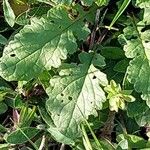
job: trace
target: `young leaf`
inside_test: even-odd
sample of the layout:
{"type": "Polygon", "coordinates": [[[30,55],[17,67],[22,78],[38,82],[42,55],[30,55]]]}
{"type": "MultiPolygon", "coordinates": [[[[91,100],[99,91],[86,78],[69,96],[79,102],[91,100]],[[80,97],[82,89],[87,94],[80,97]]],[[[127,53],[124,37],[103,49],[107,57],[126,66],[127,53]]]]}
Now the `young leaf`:
{"type": "Polygon", "coordinates": [[[1,59],[0,66],[0,70],[1,76],[7,80],[29,80],[37,76],[46,69],[49,70],[52,66],[56,68],[61,65],[61,60],[67,59],[67,53],[71,54],[77,50],[76,36],[80,40],[85,39],[89,32],[89,29],[85,27],[85,25],[82,21],[84,17],[73,19],[70,18],[66,9],[62,7],[56,7],[58,8],[53,8],[48,12],[47,16],[40,19],[35,18],[31,20],[31,25],[26,25],[19,33],[15,35],[14,40],[12,40],[4,50],[3,55],[1,59]]]}
{"type": "Polygon", "coordinates": [[[110,0],[95,0],[95,2],[98,6],[107,5],[109,1],[110,0]]]}
{"type": "Polygon", "coordinates": [[[3,8],[5,19],[10,26],[13,27],[15,23],[15,15],[8,1],[9,0],[3,0],[3,8]]]}
{"type": "MultiPolygon", "coordinates": [[[[100,109],[102,108],[102,104],[106,99],[105,94],[100,85],[105,86],[106,86],[108,81],[107,80],[106,75],[99,70],[94,67],[92,63],[92,60],[94,56],[90,57],[94,54],[89,54],[89,57],[85,57],[87,58],[86,62],[82,62],[83,64],[78,65],[80,66],[74,65],[69,65],[65,66],[60,70],[59,75],[60,76],[53,77],[50,81],[52,88],[47,89],[47,93],[49,97],[49,99],[46,104],[47,108],[47,109],[50,113],[53,121],[57,129],[63,134],[75,140],[81,134],[79,126],[81,121],[82,121],[90,115],[93,114],[97,114],[96,109],[100,109]]],[[[81,55],[80,58],[81,62],[83,59],[84,55],[81,55]]]]}
{"type": "Polygon", "coordinates": [[[130,95],[130,91],[126,91],[122,90],[120,85],[119,84],[115,84],[117,83],[113,80],[111,80],[110,83],[110,85],[107,85],[104,89],[108,94],[107,99],[109,99],[109,106],[111,111],[115,111],[118,112],[118,108],[123,109],[121,110],[125,109],[125,101],[130,102],[136,101],[135,100],[135,98],[134,97],[130,95]]]}

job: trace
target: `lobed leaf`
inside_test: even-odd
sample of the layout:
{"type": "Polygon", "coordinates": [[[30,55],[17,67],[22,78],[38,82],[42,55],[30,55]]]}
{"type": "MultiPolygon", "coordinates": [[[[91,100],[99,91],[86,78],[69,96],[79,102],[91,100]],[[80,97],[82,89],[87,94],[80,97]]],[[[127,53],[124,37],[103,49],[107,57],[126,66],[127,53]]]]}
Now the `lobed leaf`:
{"type": "Polygon", "coordinates": [[[67,54],[71,54],[75,52],[77,48],[76,37],[80,40],[84,39],[89,33],[89,29],[85,27],[82,16],[79,18],[74,19],[70,18],[66,9],[62,7],[56,7],[58,8],[53,8],[48,12],[47,16],[40,19],[33,18],[31,21],[31,25],[27,25],[22,28],[19,33],[15,35],[14,40],[10,41],[10,43],[6,46],[4,50],[3,55],[0,60],[0,73],[3,78],[10,81],[13,80],[29,80],[36,77],[45,70],[49,70],[53,67],[58,68],[61,64],[61,60],[65,60],[67,58],[67,54]]]}
{"type": "Polygon", "coordinates": [[[86,54],[84,55],[83,53],[80,57],[81,63],[84,58],[85,60],[85,55],[87,59],[84,63],[77,66],[78,65],[66,65],[62,68],[61,69],[59,73],[59,76],[54,77],[50,80],[51,86],[52,87],[47,89],[47,93],[49,97],[49,99],[46,104],[47,108],[47,109],[50,113],[55,126],[62,134],[71,139],[76,140],[77,137],[81,135],[79,126],[81,122],[82,121],[86,118],[87,119],[89,115],[93,115],[97,113],[96,110],[102,108],[102,104],[106,99],[105,94],[100,85],[105,86],[106,86],[108,81],[107,80],[106,75],[99,70],[94,67],[93,63],[94,53],[93,55],[92,53],[93,57],[91,57],[90,53],[88,58],[86,54]]]}
{"type": "Polygon", "coordinates": [[[134,87],[137,92],[142,93],[142,99],[147,101],[147,105],[150,106],[150,63],[150,38],[149,33],[150,35],[150,29],[145,28],[149,25],[149,22],[145,21],[145,19],[142,21],[138,23],[136,23],[134,19],[132,20],[133,24],[125,29],[124,32],[124,36],[126,43],[124,47],[125,55],[126,53],[127,58],[132,58],[127,69],[127,77],[130,82],[134,84],[134,87]]]}

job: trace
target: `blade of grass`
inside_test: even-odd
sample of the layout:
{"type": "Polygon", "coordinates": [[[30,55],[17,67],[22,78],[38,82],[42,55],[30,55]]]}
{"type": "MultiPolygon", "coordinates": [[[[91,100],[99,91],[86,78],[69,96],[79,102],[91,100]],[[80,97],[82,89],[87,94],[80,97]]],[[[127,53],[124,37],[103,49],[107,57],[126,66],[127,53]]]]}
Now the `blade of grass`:
{"type": "Polygon", "coordinates": [[[85,146],[86,150],[93,150],[89,139],[84,126],[82,123],[81,128],[82,132],[84,137],[83,138],[84,148],[85,146]]]}
{"type": "Polygon", "coordinates": [[[84,120],[92,135],[98,148],[100,149],[98,150],[103,150],[103,149],[95,134],[92,129],[90,125],[86,119],[78,105],[77,106],[80,112],[83,117],[84,120]]]}
{"type": "Polygon", "coordinates": [[[34,107],[30,110],[27,105],[25,106],[23,106],[20,113],[20,117],[19,124],[20,122],[20,127],[26,126],[30,126],[31,123],[34,117],[35,112],[36,110],[36,106],[32,106],[34,107]]]}
{"type": "Polygon", "coordinates": [[[125,10],[129,4],[130,4],[131,0],[124,0],[123,4],[122,4],[117,13],[113,19],[111,23],[112,24],[110,24],[108,29],[111,30],[112,27],[115,23],[125,10]]]}
{"type": "Polygon", "coordinates": [[[104,150],[103,149],[95,134],[92,129],[90,125],[86,119],[85,122],[91,133],[97,146],[100,150],[104,150]]]}

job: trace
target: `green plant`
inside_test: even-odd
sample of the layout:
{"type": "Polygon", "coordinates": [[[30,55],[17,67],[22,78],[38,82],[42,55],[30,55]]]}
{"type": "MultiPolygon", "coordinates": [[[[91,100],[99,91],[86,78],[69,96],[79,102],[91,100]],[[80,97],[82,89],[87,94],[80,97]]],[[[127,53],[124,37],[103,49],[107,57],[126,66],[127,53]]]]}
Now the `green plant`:
{"type": "Polygon", "coordinates": [[[150,13],[150,0],[120,0],[116,1],[110,0],[67,0],[63,1],[57,0],[1,0],[3,12],[0,16],[0,21],[2,24],[0,28],[0,48],[1,52],[0,65],[0,114],[2,118],[0,122],[0,149],[22,148],[31,149],[44,149],[57,148],[63,149],[64,145],[69,145],[69,149],[80,150],[100,150],[143,149],[150,148],[149,136],[150,120],[149,116],[150,108],[150,84],[149,80],[150,72],[150,21],[149,17],[150,13]]]}

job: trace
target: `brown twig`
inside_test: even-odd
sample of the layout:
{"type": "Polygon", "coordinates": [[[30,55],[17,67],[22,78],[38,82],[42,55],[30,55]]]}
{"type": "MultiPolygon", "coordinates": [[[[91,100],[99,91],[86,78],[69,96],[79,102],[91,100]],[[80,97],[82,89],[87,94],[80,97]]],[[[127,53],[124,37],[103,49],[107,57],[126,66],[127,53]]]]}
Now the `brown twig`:
{"type": "Polygon", "coordinates": [[[104,126],[101,131],[101,137],[109,140],[110,142],[111,140],[111,135],[113,131],[114,127],[114,125],[115,113],[117,112],[113,111],[109,111],[109,113],[107,121],[106,121],[104,126]]]}
{"type": "Polygon", "coordinates": [[[97,9],[95,20],[95,24],[92,32],[91,35],[89,48],[90,50],[93,49],[94,44],[95,40],[96,32],[98,26],[100,14],[101,9],[97,9]]]}

